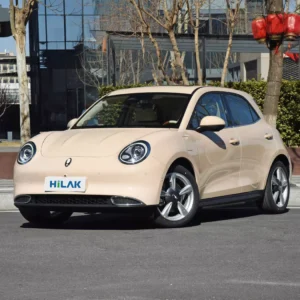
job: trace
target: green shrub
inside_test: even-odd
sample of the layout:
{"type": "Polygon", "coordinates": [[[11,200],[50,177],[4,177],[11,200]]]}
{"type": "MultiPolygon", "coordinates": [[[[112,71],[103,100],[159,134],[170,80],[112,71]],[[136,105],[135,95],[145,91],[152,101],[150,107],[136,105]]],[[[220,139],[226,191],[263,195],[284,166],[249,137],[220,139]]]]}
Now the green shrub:
{"type": "MultiPolygon", "coordinates": [[[[283,81],[282,84],[278,108],[277,128],[281,134],[284,143],[289,147],[295,147],[300,146],[300,81],[283,81]]],[[[261,81],[251,80],[246,82],[230,82],[226,84],[226,87],[231,88],[249,93],[255,100],[260,108],[262,110],[264,101],[266,89],[266,81],[261,81]]],[[[103,86],[99,88],[100,97],[101,96],[118,89],[130,88],[134,87],[149,86],[148,84],[136,84],[138,85],[122,86],[103,86]]],[[[220,82],[211,82],[210,86],[219,86],[220,82]]]]}

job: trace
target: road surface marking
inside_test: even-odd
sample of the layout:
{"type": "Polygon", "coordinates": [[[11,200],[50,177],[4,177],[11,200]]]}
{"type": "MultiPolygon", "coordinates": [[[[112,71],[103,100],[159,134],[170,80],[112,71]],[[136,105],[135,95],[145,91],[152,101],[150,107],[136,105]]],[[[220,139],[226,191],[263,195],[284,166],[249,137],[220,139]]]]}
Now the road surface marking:
{"type": "Polygon", "coordinates": [[[256,281],[248,280],[250,281],[244,280],[238,280],[232,279],[234,280],[228,280],[227,283],[240,284],[260,285],[278,286],[296,287],[300,287],[300,282],[285,282],[267,281],[256,281]]]}

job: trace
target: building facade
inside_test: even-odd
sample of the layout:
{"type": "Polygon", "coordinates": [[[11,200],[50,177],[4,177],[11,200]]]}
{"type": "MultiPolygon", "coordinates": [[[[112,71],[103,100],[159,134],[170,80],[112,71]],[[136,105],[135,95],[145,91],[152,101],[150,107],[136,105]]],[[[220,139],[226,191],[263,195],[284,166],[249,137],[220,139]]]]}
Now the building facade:
{"type": "MultiPolygon", "coordinates": [[[[17,74],[16,56],[11,52],[5,51],[0,53],[0,89],[1,93],[5,94],[7,101],[8,108],[5,113],[0,120],[0,138],[7,138],[7,132],[13,132],[14,138],[19,139],[19,84],[17,74]]],[[[27,68],[27,72],[29,76],[29,80],[28,84],[29,92],[31,91],[30,78],[30,66],[28,63],[27,68]]],[[[30,96],[30,104],[31,102],[31,94],[30,96]]]]}

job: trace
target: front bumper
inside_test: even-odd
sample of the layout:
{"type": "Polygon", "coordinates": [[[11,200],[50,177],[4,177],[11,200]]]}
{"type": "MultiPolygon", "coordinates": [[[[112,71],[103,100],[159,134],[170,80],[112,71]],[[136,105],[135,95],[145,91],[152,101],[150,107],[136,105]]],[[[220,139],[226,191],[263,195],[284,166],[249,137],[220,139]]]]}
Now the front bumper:
{"type": "Polygon", "coordinates": [[[110,212],[108,211],[117,212],[130,212],[135,211],[148,210],[156,206],[147,206],[139,200],[129,198],[113,196],[82,195],[73,195],[57,194],[55,195],[24,195],[16,197],[14,201],[15,206],[20,209],[25,208],[45,209],[49,210],[58,211],[87,212],[110,212]]]}
{"type": "Polygon", "coordinates": [[[165,166],[152,157],[148,157],[145,161],[135,165],[123,165],[115,156],[95,158],[72,157],[72,163],[69,167],[65,167],[65,162],[69,157],[62,157],[50,158],[37,155],[28,164],[24,165],[15,164],[14,173],[15,195],[15,204],[17,207],[24,206],[40,206],[55,207],[62,206],[71,208],[82,207],[119,207],[111,201],[114,196],[125,199],[132,199],[140,203],[140,206],[156,205],[159,203],[161,187],[165,176],[165,166]],[[44,184],[46,176],[53,176],[76,177],[84,176],[87,180],[86,189],[85,193],[71,192],[66,193],[50,192],[45,192],[44,184]],[[18,203],[17,199],[27,195],[31,196],[31,201],[27,203],[18,203]]]}

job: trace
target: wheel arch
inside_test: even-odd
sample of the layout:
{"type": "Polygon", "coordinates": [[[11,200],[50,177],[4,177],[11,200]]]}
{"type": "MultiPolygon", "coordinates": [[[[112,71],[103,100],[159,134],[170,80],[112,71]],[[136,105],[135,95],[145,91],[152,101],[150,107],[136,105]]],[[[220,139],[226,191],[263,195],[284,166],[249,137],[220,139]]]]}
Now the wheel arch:
{"type": "Polygon", "coordinates": [[[286,167],[288,171],[289,180],[290,179],[291,173],[292,172],[290,162],[287,156],[283,154],[279,154],[274,160],[271,166],[272,167],[277,161],[281,161],[286,167]]]}
{"type": "Polygon", "coordinates": [[[269,167],[269,169],[266,177],[263,184],[263,189],[267,188],[266,187],[267,182],[270,171],[272,167],[276,162],[280,161],[287,167],[289,180],[291,179],[292,167],[290,161],[290,160],[287,155],[286,155],[282,153],[278,153],[272,161],[269,167]]]}
{"type": "Polygon", "coordinates": [[[195,172],[194,167],[191,161],[185,157],[178,157],[180,158],[176,158],[171,164],[168,169],[168,171],[175,167],[175,166],[180,165],[184,167],[192,173],[196,180],[196,176],[195,172]]]}

